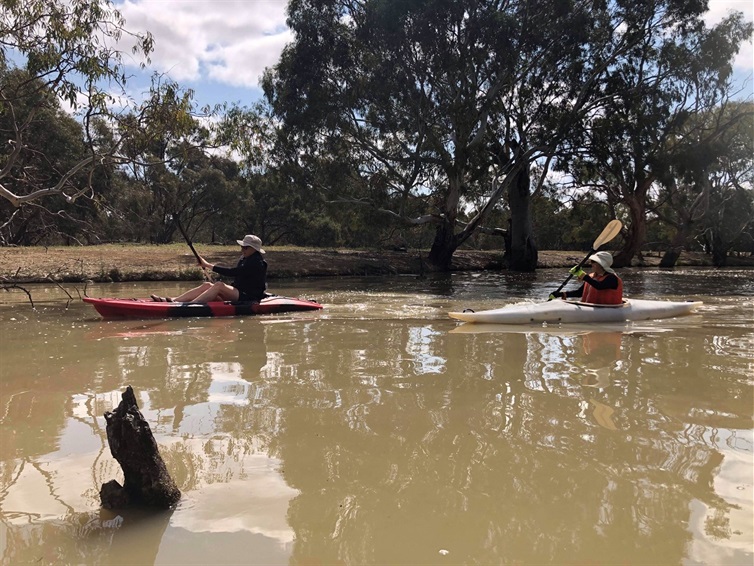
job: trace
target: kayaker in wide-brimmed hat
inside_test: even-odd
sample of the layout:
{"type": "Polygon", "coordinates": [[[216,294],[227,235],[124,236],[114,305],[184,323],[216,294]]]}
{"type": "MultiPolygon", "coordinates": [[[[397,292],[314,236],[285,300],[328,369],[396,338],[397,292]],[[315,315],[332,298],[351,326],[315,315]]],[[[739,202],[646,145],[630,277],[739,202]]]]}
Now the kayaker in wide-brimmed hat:
{"type": "Polygon", "coordinates": [[[156,301],[203,303],[214,301],[258,301],[265,297],[267,286],[266,282],[267,264],[261,255],[266,253],[263,248],[261,239],[255,235],[245,235],[243,239],[236,242],[241,246],[242,255],[236,267],[231,268],[209,263],[202,256],[197,256],[198,264],[205,269],[209,269],[218,274],[235,278],[230,285],[222,282],[206,282],[174,298],[152,295],[152,299],[156,301]]]}
{"type": "Polygon", "coordinates": [[[615,271],[611,268],[613,261],[612,255],[608,252],[604,251],[600,251],[592,255],[588,258],[591,264],[593,265],[597,264],[604,272],[608,273],[615,274],[615,271]]]}
{"type": "Polygon", "coordinates": [[[568,271],[584,283],[578,289],[571,291],[558,293],[560,298],[581,297],[583,303],[600,304],[622,304],[623,283],[612,268],[613,259],[611,253],[604,251],[600,251],[588,257],[591,267],[591,273],[587,274],[579,265],[568,271]]]}

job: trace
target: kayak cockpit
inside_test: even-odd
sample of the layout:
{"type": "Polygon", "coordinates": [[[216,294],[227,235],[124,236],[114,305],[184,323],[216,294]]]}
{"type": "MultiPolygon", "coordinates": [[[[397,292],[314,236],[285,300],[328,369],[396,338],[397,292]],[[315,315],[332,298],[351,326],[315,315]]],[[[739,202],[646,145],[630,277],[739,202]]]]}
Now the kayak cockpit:
{"type": "Polygon", "coordinates": [[[623,298],[622,303],[616,304],[603,304],[589,303],[578,301],[574,301],[568,300],[564,301],[568,304],[585,307],[600,308],[611,308],[611,309],[628,307],[629,301],[623,298]]]}

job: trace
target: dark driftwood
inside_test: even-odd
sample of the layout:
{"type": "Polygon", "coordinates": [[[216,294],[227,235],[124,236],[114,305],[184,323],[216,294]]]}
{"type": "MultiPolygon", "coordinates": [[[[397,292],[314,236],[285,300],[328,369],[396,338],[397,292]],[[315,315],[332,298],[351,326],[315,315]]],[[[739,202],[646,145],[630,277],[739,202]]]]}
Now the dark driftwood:
{"type": "Polygon", "coordinates": [[[129,385],[122,395],[122,401],[114,411],[105,413],[107,437],[112,456],[117,460],[124,472],[124,487],[114,479],[102,485],[99,497],[104,508],[115,509],[136,505],[165,509],[172,507],[179,501],[181,493],[168,471],[160,455],[149,425],[140,412],[132,389],[129,385]]]}

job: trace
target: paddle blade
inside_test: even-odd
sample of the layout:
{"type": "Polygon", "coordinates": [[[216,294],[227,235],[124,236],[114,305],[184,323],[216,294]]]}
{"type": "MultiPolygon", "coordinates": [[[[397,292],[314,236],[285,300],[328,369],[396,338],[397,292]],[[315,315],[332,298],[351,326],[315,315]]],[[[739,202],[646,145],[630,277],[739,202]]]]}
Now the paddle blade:
{"type": "Polygon", "coordinates": [[[615,238],[620,232],[622,228],[622,222],[616,219],[609,222],[605,227],[602,232],[593,243],[592,250],[598,250],[601,246],[615,238]]]}

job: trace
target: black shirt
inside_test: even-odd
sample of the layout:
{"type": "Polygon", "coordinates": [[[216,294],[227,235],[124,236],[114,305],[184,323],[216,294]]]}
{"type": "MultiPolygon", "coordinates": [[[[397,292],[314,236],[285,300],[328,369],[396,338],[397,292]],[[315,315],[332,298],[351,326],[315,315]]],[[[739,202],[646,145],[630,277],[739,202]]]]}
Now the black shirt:
{"type": "Polygon", "coordinates": [[[235,277],[231,285],[239,291],[239,300],[254,301],[258,301],[264,298],[267,286],[266,282],[267,264],[260,254],[257,252],[247,257],[242,257],[235,268],[224,267],[215,265],[212,270],[221,275],[235,277]]]}

